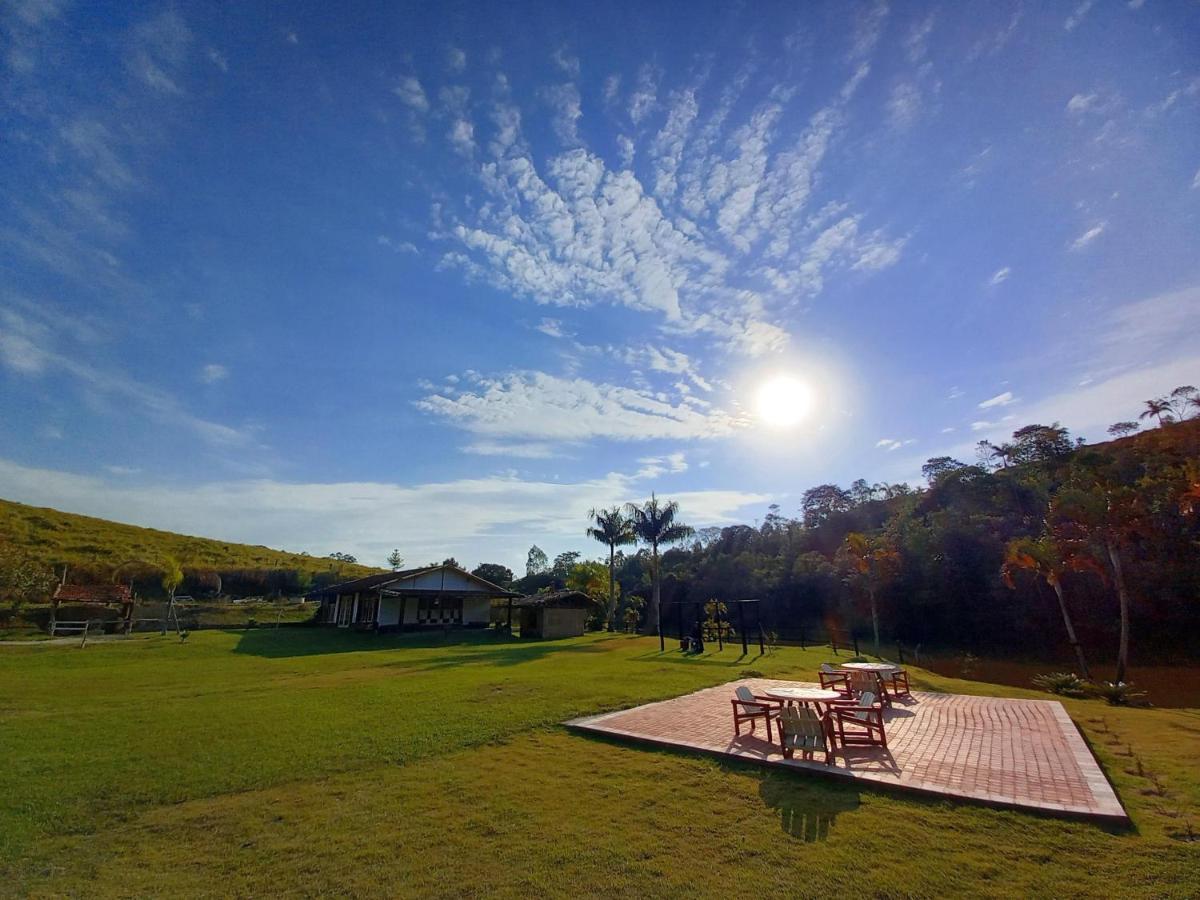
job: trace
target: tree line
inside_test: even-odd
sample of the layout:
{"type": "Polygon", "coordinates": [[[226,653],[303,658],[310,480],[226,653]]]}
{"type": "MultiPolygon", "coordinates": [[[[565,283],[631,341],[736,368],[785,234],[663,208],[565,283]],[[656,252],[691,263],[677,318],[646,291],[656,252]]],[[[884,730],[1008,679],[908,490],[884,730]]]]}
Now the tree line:
{"type": "Polygon", "coordinates": [[[1088,446],[1057,424],[1023,426],[1002,443],[980,442],[973,463],[940,456],[925,462],[923,487],[866,483],[817,485],[805,491],[793,516],[774,504],[761,523],[694,530],[678,520],[678,504],[653,496],[644,504],[592,511],[585,534],[608,548],[604,559],[589,561],[573,550],[550,561],[538,547],[531,548],[525,576],[512,582],[524,592],[583,584],[602,602],[597,627],[635,626],[649,633],[657,632],[664,603],[760,598],[768,625],[784,636],[805,626],[854,630],[878,653],[885,638],[930,648],[1044,656],[1069,654],[1083,676],[1090,677],[1089,659],[1116,664],[1116,680],[1123,680],[1135,645],[1143,662],[1166,656],[1197,653],[1200,618],[1200,393],[1185,385],[1147,404],[1141,420],[1157,427],[1141,432],[1117,422],[1110,442],[1088,446]]]}

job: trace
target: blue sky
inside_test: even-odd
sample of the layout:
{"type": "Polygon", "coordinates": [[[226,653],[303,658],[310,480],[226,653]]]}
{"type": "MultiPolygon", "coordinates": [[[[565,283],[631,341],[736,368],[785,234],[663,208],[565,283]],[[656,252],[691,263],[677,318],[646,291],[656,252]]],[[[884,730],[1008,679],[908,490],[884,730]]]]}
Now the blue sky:
{"type": "Polygon", "coordinates": [[[527,547],[590,550],[582,536],[587,509],[657,493],[678,499],[693,525],[754,521],[771,501],[794,513],[804,488],[826,481],[919,481],[922,461],[947,452],[971,462],[974,443],[1030,422],[1059,421],[1091,440],[1171,387],[1200,379],[1200,8],[1184,2],[709,4],[238,4],[231,7],[21,0],[4,6],[0,189],[0,496],[142,524],[323,554],[342,549],[378,565],[393,546],[417,563],[447,555],[522,565],[527,547]],[[813,411],[793,428],[774,428],[754,407],[759,385],[782,373],[810,386],[813,411]]]}

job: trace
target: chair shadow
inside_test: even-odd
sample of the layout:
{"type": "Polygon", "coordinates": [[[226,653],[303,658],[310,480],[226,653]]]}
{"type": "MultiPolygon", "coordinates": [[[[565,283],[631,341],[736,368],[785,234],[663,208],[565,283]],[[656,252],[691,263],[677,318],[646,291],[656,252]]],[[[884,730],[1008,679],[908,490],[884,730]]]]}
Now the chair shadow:
{"type": "Polygon", "coordinates": [[[805,780],[790,772],[771,772],[763,775],[759,790],[760,798],[767,807],[779,813],[781,831],[794,838],[808,843],[827,840],[838,814],[855,811],[861,803],[858,789],[845,785],[805,780]]]}

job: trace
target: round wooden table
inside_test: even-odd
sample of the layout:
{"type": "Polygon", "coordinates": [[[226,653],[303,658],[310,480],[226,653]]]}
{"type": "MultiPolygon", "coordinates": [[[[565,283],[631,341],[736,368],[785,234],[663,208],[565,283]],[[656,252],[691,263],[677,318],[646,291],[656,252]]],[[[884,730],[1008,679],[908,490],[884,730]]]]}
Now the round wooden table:
{"type": "Polygon", "coordinates": [[[847,700],[846,695],[840,692],[821,688],[794,687],[780,687],[763,691],[764,696],[784,701],[790,705],[797,702],[802,705],[813,704],[820,715],[822,704],[826,705],[847,700]]]}
{"type": "Polygon", "coordinates": [[[900,666],[894,664],[865,662],[865,663],[850,662],[838,665],[837,668],[844,669],[852,669],[863,671],[875,672],[880,674],[884,674],[899,670],[900,666]]]}

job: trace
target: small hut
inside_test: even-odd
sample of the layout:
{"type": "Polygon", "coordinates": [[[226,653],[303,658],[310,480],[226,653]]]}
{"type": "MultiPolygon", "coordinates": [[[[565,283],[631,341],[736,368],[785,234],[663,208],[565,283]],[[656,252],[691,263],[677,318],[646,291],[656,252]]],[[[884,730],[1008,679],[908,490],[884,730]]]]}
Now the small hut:
{"type": "Polygon", "coordinates": [[[62,630],[81,631],[88,621],[59,622],[58,611],[60,604],[81,605],[107,607],[117,607],[120,611],[120,619],[124,633],[128,634],[131,630],[134,605],[131,586],[123,584],[96,584],[82,585],[60,584],[56,589],[51,601],[49,632],[51,636],[62,630]]]}
{"type": "Polygon", "coordinates": [[[560,590],[532,595],[512,600],[512,607],[518,611],[521,637],[530,637],[546,639],[580,636],[584,633],[587,619],[596,603],[584,592],[572,590],[560,590]]]}

